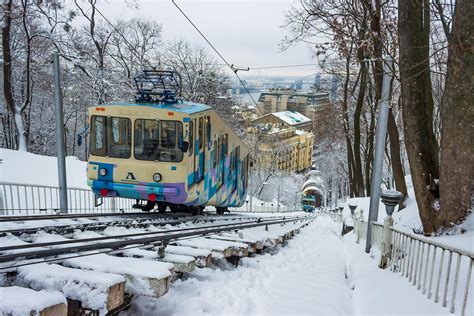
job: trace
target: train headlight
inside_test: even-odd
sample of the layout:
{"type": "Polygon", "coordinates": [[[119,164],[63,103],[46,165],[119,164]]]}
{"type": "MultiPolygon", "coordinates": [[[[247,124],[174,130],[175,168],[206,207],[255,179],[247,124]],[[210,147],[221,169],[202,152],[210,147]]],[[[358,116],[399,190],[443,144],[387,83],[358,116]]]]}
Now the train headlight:
{"type": "Polygon", "coordinates": [[[153,180],[156,182],[160,182],[162,178],[161,174],[159,173],[155,173],[153,176],[153,180]]]}
{"type": "Polygon", "coordinates": [[[99,175],[102,176],[106,176],[107,174],[107,169],[103,168],[100,168],[99,171],[99,175]]]}

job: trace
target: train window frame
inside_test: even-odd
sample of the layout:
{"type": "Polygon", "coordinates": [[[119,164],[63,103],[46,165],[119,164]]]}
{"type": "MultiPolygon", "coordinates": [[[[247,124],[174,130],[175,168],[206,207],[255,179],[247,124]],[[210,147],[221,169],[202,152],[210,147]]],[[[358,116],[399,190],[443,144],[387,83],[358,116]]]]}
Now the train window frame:
{"type": "Polygon", "coordinates": [[[132,123],[130,119],[126,117],[114,116],[92,115],[91,118],[91,144],[97,144],[97,139],[96,118],[103,118],[102,134],[103,136],[101,151],[98,151],[96,146],[89,146],[89,151],[90,155],[101,157],[107,157],[121,159],[130,159],[132,155],[132,140],[133,136],[132,131],[132,123]],[[128,150],[125,155],[114,154],[115,152],[111,150],[112,146],[125,146],[125,148],[128,142],[128,150]],[[114,120],[118,120],[118,125],[115,125],[119,129],[125,128],[125,133],[115,134],[114,128],[114,120]],[[122,122],[126,122],[125,125],[128,125],[128,132],[126,126],[124,127],[122,122]],[[116,136],[119,138],[115,141],[116,136]]]}
{"type": "Polygon", "coordinates": [[[206,129],[207,143],[210,143],[211,141],[211,123],[210,116],[206,116],[206,129]]]}
{"type": "Polygon", "coordinates": [[[239,175],[239,170],[240,150],[240,146],[237,146],[235,149],[234,159],[235,159],[234,165],[235,171],[235,175],[234,192],[238,187],[239,181],[238,183],[239,175]]]}
{"type": "Polygon", "coordinates": [[[89,149],[89,154],[94,156],[105,157],[106,157],[107,153],[107,118],[106,116],[96,115],[92,115],[91,118],[91,139],[89,149]],[[102,137],[102,145],[99,150],[95,145],[97,141],[96,134],[97,134],[96,123],[96,119],[99,118],[103,118],[102,133],[101,131],[102,137]]]}
{"type": "Polygon", "coordinates": [[[189,131],[188,139],[189,143],[189,147],[190,147],[188,155],[191,156],[194,152],[194,124],[193,120],[190,120],[188,129],[189,131]]]}
{"type": "Polygon", "coordinates": [[[107,137],[106,136],[107,142],[107,157],[122,159],[128,159],[131,157],[132,149],[132,124],[130,118],[124,117],[112,116],[108,116],[106,121],[107,137]],[[112,146],[121,146],[126,149],[128,142],[128,150],[124,155],[120,154],[115,154],[115,150],[112,150],[112,146]],[[118,136],[117,142],[115,142],[115,137],[118,136]],[[117,124],[113,123],[117,120],[117,124]],[[115,135],[115,132],[120,133],[115,135]],[[127,126],[128,124],[128,133],[127,130],[127,126]],[[125,133],[123,132],[125,128],[125,133]]]}
{"type": "Polygon", "coordinates": [[[205,140],[204,120],[203,118],[204,117],[199,117],[198,125],[199,143],[199,151],[203,149],[203,144],[205,140]]]}
{"type": "MultiPolygon", "coordinates": [[[[139,161],[162,162],[178,163],[183,161],[184,157],[184,153],[182,151],[179,147],[180,137],[182,140],[183,134],[183,125],[181,121],[173,120],[145,119],[147,118],[138,118],[134,120],[134,129],[133,144],[134,158],[139,161]],[[143,157],[137,156],[137,145],[141,145],[136,142],[137,136],[136,132],[139,121],[147,122],[145,121],[153,122],[157,124],[158,135],[158,139],[156,145],[152,148],[153,152],[147,159],[143,157]],[[173,148],[169,147],[164,147],[162,140],[163,126],[162,122],[171,123],[171,122],[175,123],[175,142],[173,148]],[[170,159],[164,159],[165,155],[162,155],[162,152],[167,152],[170,159]],[[172,156],[171,153],[173,150],[175,159],[171,159],[172,156]]],[[[145,138],[146,137],[142,137],[142,143],[145,138]]],[[[149,138],[153,141],[157,139],[149,138]]],[[[144,129],[145,125],[141,128],[144,129]]]]}
{"type": "Polygon", "coordinates": [[[214,142],[214,146],[213,147],[214,153],[213,168],[216,168],[217,167],[218,159],[218,142],[215,138],[214,142]]]}

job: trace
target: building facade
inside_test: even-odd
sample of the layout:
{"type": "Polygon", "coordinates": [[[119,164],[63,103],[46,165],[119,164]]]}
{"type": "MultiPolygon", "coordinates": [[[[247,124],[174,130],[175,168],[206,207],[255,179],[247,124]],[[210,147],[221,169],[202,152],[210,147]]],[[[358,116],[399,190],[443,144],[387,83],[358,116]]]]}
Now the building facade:
{"type": "Polygon", "coordinates": [[[316,115],[318,108],[323,107],[330,103],[330,95],[326,92],[304,91],[297,91],[289,89],[271,89],[267,92],[261,93],[258,104],[258,113],[261,115],[277,112],[288,111],[295,111],[300,113],[314,121],[315,121],[316,115]]]}
{"type": "Polygon", "coordinates": [[[311,131],[311,120],[296,112],[284,111],[286,112],[272,113],[264,117],[260,117],[252,121],[252,126],[247,130],[255,135],[257,153],[256,158],[261,166],[265,168],[274,168],[288,172],[301,172],[306,170],[312,166],[314,135],[311,131]],[[288,121],[288,117],[297,118],[296,122],[292,121],[288,121]]]}

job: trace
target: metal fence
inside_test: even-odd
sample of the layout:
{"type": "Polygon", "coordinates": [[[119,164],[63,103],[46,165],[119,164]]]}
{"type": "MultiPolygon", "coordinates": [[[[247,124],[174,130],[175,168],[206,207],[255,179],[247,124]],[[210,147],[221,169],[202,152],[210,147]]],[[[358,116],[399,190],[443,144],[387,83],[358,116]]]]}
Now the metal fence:
{"type": "MultiPolygon", "coordinates": [[[[441,303],[443,307],[449,307],[449,312],[464,315],[472,315],[474,309],[472,296],[469,296],[469,291],[473,284],[472,272],[474,259],[474,253],[443,244],[428,238],[403,231],[391,226],[391,241],[389,261],[389,270],[406,279],[424,295],[436,303],[441,303]]],[[[373,222],[372,237],[373,245],[382,251],[383,231],[383,225],[373,222]]],[[[354,222],[356,236],[363,236],[362,230],[367,230],[367,223],[357,218],[354,222]]]]}
{"type": "MultiPolygon", "coordinates": [[[[52,186],[0,182],[0,215],[45,215],[54,214],[59,211],[59,188],[52,186]]],[[[96,213],[119,212],[133,212],[132,205],[134,201],[129,199],[116,197],[103,199],[103,204],[97,207],[95,205],[95,195],[90,189],[74,188],[67,188],[68,198],[68,209],[69,213],[96,213]]]]}

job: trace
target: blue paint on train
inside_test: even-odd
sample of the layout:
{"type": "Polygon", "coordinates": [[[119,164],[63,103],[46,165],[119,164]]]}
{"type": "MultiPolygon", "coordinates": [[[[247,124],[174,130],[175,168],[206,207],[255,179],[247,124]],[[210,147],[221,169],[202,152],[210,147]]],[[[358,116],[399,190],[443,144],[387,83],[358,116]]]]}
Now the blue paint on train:
{"type": "Polygon", "coordinates": [[[208,105],[197,103],[186,101],[180,101],[176,103],[168,103],[164,104],[156,103],[114,103],[104,104],[100,107],[107,106],[136,106],[151,107],[155,109],[163,109],[169,111],[173,111],[186,114],[192,114],[202,112],[213,108],[208,105]]]}

